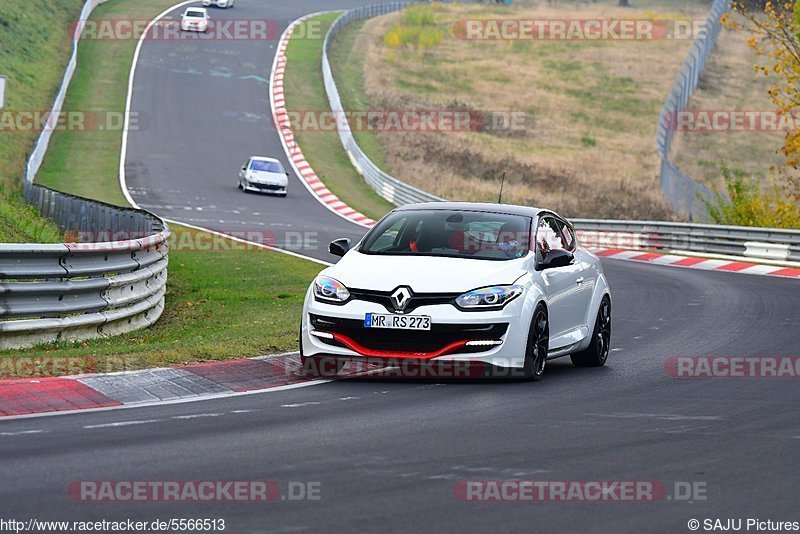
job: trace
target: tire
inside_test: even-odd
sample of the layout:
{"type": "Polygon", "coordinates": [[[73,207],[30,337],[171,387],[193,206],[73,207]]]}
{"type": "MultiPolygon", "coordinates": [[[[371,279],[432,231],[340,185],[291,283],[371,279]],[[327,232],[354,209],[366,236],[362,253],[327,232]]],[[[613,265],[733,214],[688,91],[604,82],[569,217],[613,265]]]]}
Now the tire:
{"type": "Polygon", "coordinates": [[[577,367],[597,367],[602,366],[606,363],[610,350],[611,320],[611,304],[609,296],[604,296],[601,302],[596,319],[591,342],[588,348],[581,352],[571,355],[571,362],[577,367]]]}
{"type": "Polygon", "coordinates": [[[547,311],[544,305],[540,303],[535,309],[529,331],[523,367],[523,375],[525,379],[537,381],[542,378],[546,364],[547,355],[549,346],[549,323],[547,311]]]}

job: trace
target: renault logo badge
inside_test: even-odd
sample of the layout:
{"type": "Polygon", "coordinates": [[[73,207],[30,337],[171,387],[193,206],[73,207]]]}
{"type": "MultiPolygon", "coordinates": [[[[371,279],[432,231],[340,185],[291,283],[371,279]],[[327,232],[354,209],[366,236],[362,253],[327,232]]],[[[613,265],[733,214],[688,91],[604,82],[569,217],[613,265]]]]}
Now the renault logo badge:
{"type": "Polygon", "coordinates": [[[395,310],[399,312],[404,310],[408,303],[410,302],[412,294],[411,290],[407,287],[400,287],[395,290],[391,295],[391,300],[395,310]]]}

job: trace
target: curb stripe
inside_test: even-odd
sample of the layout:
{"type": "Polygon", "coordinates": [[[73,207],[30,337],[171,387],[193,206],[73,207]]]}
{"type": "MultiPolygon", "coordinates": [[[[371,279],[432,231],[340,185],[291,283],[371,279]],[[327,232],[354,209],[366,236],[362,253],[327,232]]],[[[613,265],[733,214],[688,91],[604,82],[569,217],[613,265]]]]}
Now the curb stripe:
{"type": "Polygon", "coordinates": [[[800,279],[800,268],[786,268],[778,266],[753,263],[742,261],[726,260],[684,256],[666,253],[658,253],[617,249],[609,249],[585,247],[599,257],[614,259],[688,268],[711,271],[718,271],[748,274],[796,278],[800,279]]]}
{"type": "Polygon", "coordinates": [[[321,203],[333,212],[358,225],[369,228],[375,224],[373,220],[344,203],[324,186],[303,155],[300,147],[293,143],[294,135],[289,128],[288,121],[281,120],[288,117],[285,100],[285,90],[283,84],[285,69],[288,63],[288,59],[285,54],[293,30],[305,20],[317,14],[311,14],[300,18],[289,25],[281,37],[278,45],[270,82],[273,118],[276,124],[287,125],[283,128],[278,130],[278,134],[281,139],[288,157],[295,165],[298,179],[304,183],[311,194],[321,203]],[[289,146],[293,147],[290,154],[289,146]]]}

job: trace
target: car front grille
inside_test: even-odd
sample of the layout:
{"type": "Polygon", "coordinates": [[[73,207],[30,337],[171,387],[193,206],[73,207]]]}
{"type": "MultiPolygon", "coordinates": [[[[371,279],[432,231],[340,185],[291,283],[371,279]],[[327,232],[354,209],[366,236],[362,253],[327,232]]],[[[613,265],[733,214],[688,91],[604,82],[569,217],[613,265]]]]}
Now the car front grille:
{"type": "MultiPolygon", "coordinates": [[[[434,352],[452,343],[467,340],[496,340],[505,334],[508,328],[508,323],[467,324],[432,324],[430,331],[418,330],[402,330],[365,328],[363,321],[310,314],[310,321],[313,328],[320,331],[341,334],[372,350],[406,352],[434,352]]],[[[480,352],[492,349],[494,346],[475,346],[462,348],[458,352],[480,352]]],[[[344,346],[336,340],[319,338],[322,342],[335,346],[344,346]]]]}
{"type": "Polygon", "coordinates": [[[273,184],[267,184],[251,183],[252,186],[262,190],[280,190],[284,188],[284,186],[273,184]]]}
{"type": "MultiPolygon", "coordinates": [[[[422,293],[418,294],[413,294],[403,310],[404,314],[410,312],[417,308],[423,306],[445,304],[452,304],[461,293],[422,293]]],[[[356,289],[349,289],[352,300],[360,300],[380,304],[389,312],[396,312],[391,297],[392,292],[386,292],[356,289]]]]}

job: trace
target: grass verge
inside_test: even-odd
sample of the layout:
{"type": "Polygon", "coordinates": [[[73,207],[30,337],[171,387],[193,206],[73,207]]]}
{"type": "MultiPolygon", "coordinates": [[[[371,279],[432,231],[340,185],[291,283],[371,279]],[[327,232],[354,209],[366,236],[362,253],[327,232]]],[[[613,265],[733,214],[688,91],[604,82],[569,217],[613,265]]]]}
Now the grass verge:
{"type": "MultiPolygon", "coordinates": [[[[329,189],[348,205],[373,219],[378,219],[395,207],[372,190],[354,168],[335,131],[303,129],[295,127],[295,138],[312,168],[329,189]]],[[[331,111],[324,88],[321,70],[322,39],[338,13],[321,15],[308,20],[296,29],[294,35],[314,36],[314,38],[291,38],[287,47],[287,65],[284,78],[287,110],[291,112],[311,113],[317,115],[331,111]]]]}
{"type": "MultiPolygon", "coordinates": [[[[72,80],[64,106],[64,110],[76,110],[87,114],[86,124],[97,125],[104,128],[88,127],[84,130],[54,132],[51,143],[36,182],[58,190],[114,204],[128,206],[115,178],[118,174],[119,155],[121,147],[121,122],[114,122],[124,114],[131,59],[137,43],[137,39],[83,39],[78,48],[78,67],[72,80]],[[96,116],[99,122],[91,120],[96,116]]],[[[113,0],[97,7],[91,16],[92,20],[150,20],[167,8],[175,4],[177,0],[113,0]]]]}
{"type": "Polygon", "coordinates": [[[690,47],[691,40],[557,40],[523,41],[465,40],[458,36],[459,21],[478,19],[567,20],[618,19],[694,20],[705,17],[707,6],[690,0],[665,3],[637,2],[637,8],[620,8],[611,2],[584,3],[573,2],[503,6],[474,4],[433,4],[413,18],[397,12],[346,29],[333,47],[332,56],[346,58],[351,64],[336,63],[337,83],[349,106],[388,109],[470,112],[470,117],[484,117],[484,126],[468,131],[366,131],[361,137],[374,137],[372,142],[360,141],[371,156],[380,155],[388,172],[409,183],[443,197],[462,200],[495,200],[501,174],[507,175],[504,199],[513,203],[550,206],[568,216],[666,218],[675,217],[662,201],[658,180],[659,160],[653,146],[658,114],[677,70],[690,47]],[[434,39],[422,39],[424,31],[437,32],[434,39]],[[499,123],[513,114],[512,126],[499,123]]]}
{"type": "Polygon", "coordinates": [[[59,87],[71,52],[72,44],[68,30],[69,24],[78,18],[84,0],[27,0],[19,9],[6,4],[0,11],[0,74],[7,78],[4,110],[0,110],[0,242],[59,242],[62,236],[57,228],[24,204],[20,190],[27,157],[33,148],[39,133],[38,129],[17,120],[21,112],[42,112],[50,109],[59,87]],[[51,28],[49,32],[42,31],[42,28],[51,28]]]}
{"type": "MultiPolygon", "coordinates": [[[[172,232],[189,232],[191,238],[181,237],[171,251],[165,311],[161,319],[151,328],[110,338],[39,346],[31,349],[0,351],[0,376],[36,376],[175,365],[200,361],[245,357],[296,349],[301,308],[308,283],[322,269],[319,264],[279,253],[256,248],[245,248],[232,242],[176,226],[172,232]],[[218,243],[214,252],[191,244],[218,243]],[[73,363],[64,367],[64,357],[73,363]]],[[[122,203],[117,179],[120,133],[72,131],[53,136],[42,179],[46,183],[68,192],[112,202],[122,203]]],[[[123,112],[129,69],[135,41],[104,41],[84,41],[80,46],[80,61],[64,109],[123,112]]],[[[93,18],[112,19],[117,18],[150,19],[175,1],[171,0],[112,0],[95,11],[93,18]]]]}
{"type": "Polygon", "coordinates": [[[8,350],[0,352],[0,377],[66,374],[155,367],[253,356],[297,349],[300,313],[308,283],[323,268],[319,264],[213,237],[208,234],[174,226],[172,232],[190,232],[192,237],[181,236],[176,243],[219,243],[219,251],[171,250],[165,310],[160,320],[148,329],[109,338],[41,346],[24,350],[8,350]]]}

